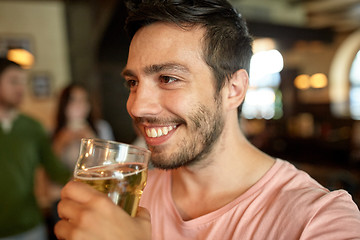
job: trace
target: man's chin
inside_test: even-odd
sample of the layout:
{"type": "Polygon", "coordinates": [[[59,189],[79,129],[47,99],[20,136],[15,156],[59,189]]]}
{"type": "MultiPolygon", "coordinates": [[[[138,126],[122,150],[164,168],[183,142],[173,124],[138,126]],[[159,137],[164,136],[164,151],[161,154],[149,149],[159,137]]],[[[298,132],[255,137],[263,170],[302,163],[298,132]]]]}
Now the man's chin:
{"type": "Polygon", "coordinates": [[[177,169],[183,166],[183,165],[180,164],[180,165],[172,163],[171,164],[162,162],[159,162],[151,161],[153,167],[158,169],[165,170],[172,170],[177,169]]]}
{"type": "Polygon", "coordinates": [[[195,163],[194,162],[195,158],[189,157],[188,155],[180,154],[173,154],[169,155],[161,154],[156,154],[156,153],[151,155],[151,162],[154,167],[160,169],[166,170],[170,170],[177,169],[183,167],[190,166],[195,163]]]}
{"type": "Polygon", "coordinates": [[[5,106],[6,108],[10,110],[14,109],[18,109],[20,106],[22,102],[13,102],[11,103],[7,103],[5,106]]]}
{"type": "Polygon", "coordinates": [[[172,164],[170,162],[169,164],[169,159],[164,157],[163,154],[160,154],[155,151],[151,150],[152,151],[151,160],[150,160],[152,164],[155,168],[164,169],[171,169],[170,165],[172,164]]]}
{"type": "Polygon", "coordinates": [[[182,164],[178,164],[177,162],[174,162],[175,158],[167,155],[162,152],[163,153],[157,153],[159,152],[155,151],[153,153],[152,151],[151,161],[152,165],[156,168],[166,170],[174,169],[178,168],[182,166],[182,164]]]}

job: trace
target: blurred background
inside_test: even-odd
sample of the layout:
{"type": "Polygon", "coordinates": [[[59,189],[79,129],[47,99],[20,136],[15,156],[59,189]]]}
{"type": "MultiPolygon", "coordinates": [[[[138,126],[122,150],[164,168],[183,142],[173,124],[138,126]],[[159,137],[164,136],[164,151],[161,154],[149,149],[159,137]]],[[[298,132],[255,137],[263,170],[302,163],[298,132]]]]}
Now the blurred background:
{"type": "MultiPolygon", "coordinates": [[[[359,204],[360,190],[360,0],[233,0],[231,1],[247,20],[250,32],[254,37],[254,55],[251,63],[250,86],[244,105],[241,122],[242,127],[251,142],[264,151],[274,156],[288,160],[306,171],[321,183],[330,189],[344,188],[351,193],[355,201],[359,204]]],[[[49,132],[53,132],[57,99],[62,88],[72,82],[84,84],[89,90],[92,96],[99,104],[103,119],[110,123],[117,141],[132,143],[137,138],[125,107],[128,94],[120,74],[126,63],[129,41],[123,29],[126,11],[122,0],[62,0],[0,0],[0,55],[20,63],[27,69],[29,76],[28,92],[21,109],[42,122],[49,132]]]]}

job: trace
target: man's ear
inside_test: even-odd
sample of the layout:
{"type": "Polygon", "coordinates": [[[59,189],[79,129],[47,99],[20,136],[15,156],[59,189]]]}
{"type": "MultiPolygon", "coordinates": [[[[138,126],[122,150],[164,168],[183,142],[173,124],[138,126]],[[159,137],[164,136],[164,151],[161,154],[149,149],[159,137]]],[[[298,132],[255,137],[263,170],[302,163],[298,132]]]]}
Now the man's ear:
{"type": "Polygon", "coordinates": [[[227,100],[226,98],[228,110],[229,109],[231,109],[238,108],[243,101],[248,87],[249,81],[249,77],[247,71],[243,69],[240,69],[234,73],[227,83],[226,88],[227,86],[227,100]]]}

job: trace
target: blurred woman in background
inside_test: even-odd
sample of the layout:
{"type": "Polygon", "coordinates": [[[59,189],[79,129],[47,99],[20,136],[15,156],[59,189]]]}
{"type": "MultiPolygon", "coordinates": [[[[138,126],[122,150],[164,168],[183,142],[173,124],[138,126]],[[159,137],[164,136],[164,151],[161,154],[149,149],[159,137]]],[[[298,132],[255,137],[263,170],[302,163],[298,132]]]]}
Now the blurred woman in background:
{"type": "Polygon", "coordinates": [[[96,116],[94,105],[91,100],[89,94],[84,87],[78,84],[72,84],[64,88],[59,98],[57,117],[57,121],[53,136],[53,146],[54,150],[61,159],[69,168],[73,169],[77,160],[81,138],[92,138],[94,137],[103,139],[114,140],[114,138],[111,126],[105,121],[96,116]]]}
{"type": "MultiPolygon", "coordinates": [[[[114,136],[111,126],[104,120],[100,119],[96,113],[94,105],[87,90],[86,90],[84,86],[77,84],[71,84],[63,89],[59,97],[56,118],[56,124],[53,135],[53,149],[62,162],[68,167],[70,171],[73,171],[75,165],[79,154],[81,139],[84,138],[99,138],[103,139],[114,140],[114,136]]],[[[50,205],[51,203],[51,212],[48,220],[49,238],[51,240],[56,238],[53,232],[53,228],[55,224],[59,219],[57,212],[57,204],[60,198],[60,193],[63,186],[51,183],[48,190],[50,205]]]]}

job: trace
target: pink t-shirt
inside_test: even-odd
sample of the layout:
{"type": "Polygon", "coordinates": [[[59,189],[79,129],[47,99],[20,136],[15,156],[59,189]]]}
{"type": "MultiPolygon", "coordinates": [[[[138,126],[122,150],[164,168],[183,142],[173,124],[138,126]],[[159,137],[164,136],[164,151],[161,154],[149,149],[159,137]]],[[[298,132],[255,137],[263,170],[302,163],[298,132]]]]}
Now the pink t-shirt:
{"type": "Polygon", "coordinates": [[[285,161],[277,159],[273,167],[254,185],[250,189],[230,203],[215,211],[191,220],[183,221],[174,204],[171,194],[171,171],[155,170],[150,171],[148,182],[141,200],[141,205],[150,211],[152,227],[152,239],[156,240],[167,239],[171,240],[184,239],[205,239],[224,240],[228,239],[255,240],[264,239],[268,240],[315,239],[327,240],[336,239],[360,239],[360,211],[348,193],[342,190],[330,192],[319,184],[303,171],[299,171],[291,164],[285,161]]]}

